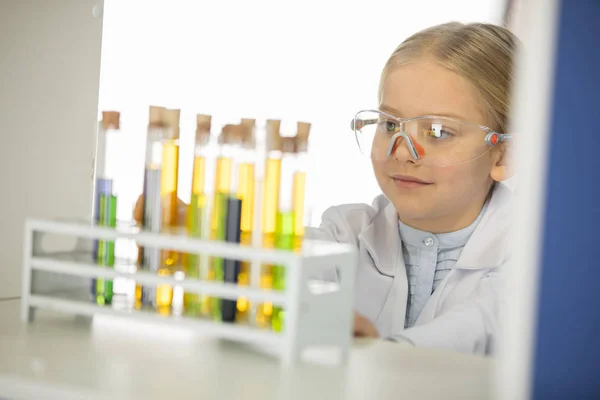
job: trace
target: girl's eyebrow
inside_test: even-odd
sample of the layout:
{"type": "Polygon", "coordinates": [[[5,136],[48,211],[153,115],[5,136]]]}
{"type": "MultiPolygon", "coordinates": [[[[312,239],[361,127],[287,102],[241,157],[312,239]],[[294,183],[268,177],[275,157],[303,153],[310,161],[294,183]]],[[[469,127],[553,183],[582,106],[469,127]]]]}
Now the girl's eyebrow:
{"type": "MultiPolygon", "coordinates": [[[[380,111],[382,111],[397,117],[400,118],[411,118],[418,117],[417,115],[409,117],[404,117],[402,113],[398,110],[394,108],[388,106],[384,104],[380,104],[379,107],[380,111]]],[[[438,113],[433,113],[421,114],[424,115],[432,115],[457,119],[463,121],[466,119],[462,116],[454,113],[442,112],[436,112],[438,113]]]]}
{"type": "Polygon", "coordinates": [[[399,111],[395,109],[384,104],[380,104],[379,107],[380,111],[382,111],[397,117],[400,118],[402,118],[402,113],[399,111]]]}

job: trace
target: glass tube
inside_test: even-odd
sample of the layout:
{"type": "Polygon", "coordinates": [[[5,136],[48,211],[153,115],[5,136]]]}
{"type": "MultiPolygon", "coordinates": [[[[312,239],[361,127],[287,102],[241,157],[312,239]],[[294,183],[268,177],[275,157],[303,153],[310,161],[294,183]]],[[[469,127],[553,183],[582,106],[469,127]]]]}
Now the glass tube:
{"type": "MultiPolygon", "coordinates": [[[[144,184],[143,196],[144,200],[144,208],[142,225],[144,229],[156,233],[161,233],[163,219],[162,215],[163,209],[161,202],[161,185],[163,161],[163,150],[164,128],[160,127],[149,127],[146,149],[144,184]]],[[[142,268],[148,271],[157,273],[162,263],[161,254],[160,250],[153,247],[146,247],[141,249],[142,268]]],[[[141,286],[141,307],[148,306],[157,307],[157,292],[156,288],[150,286],[141,286]]]]}
{"type": "MultiPolygon", "coordinates": [[[[226,200],[225,237],[225,241],[232,243],[240,243],[241,239],[241,225],[243,204],[243,200],[237,191],[246,184],[240,184],[242,165],[244,164],[242,146],[244,132],[244,128],[239,125],[231,125],[227,132],[226,149],[228,157],[232,159],[232,173],[229,193],[226,200]]],[[[224,282],[237,284],[240,271],[240,261],[235,259],[225,259],[223,262],[223,280],[224,282]]],[[[222,299],[221,304],[221,319],[225,322],[234,322],[236,317],[237,300],[222,299]]]]}
{"type": "Polygon", "coordinates": [[[267,145],[268,149],[265,176],[262,217],[262,231],[264,235],[275,234],[279,191],[281,164],[281,138],[279,133],[280,121],[276,120],[267,120],[267,145]]]}
{"type": "MultiPolygon", "coordinates": [[[[162,160],[160,188],[162,215],[162,228],[169,230],[177,227],[179,211],[178,204],[178,180],[179,158],[179,128],[180,110],[168,110],[163,111],[163,123],[166,129],[164,130],[165,136],[162,142],[162,160]]],[[[161,256],[161,264],[158,270],[158,276],[173,276],[180,268],[180,256],[178,252],[171,250],[163,250],[161,256]]],[[[173,297],[173,286],[166,284],[157,286],[156,295],[156,304],[158,313],[165,314],[170,314],[173,297]]]]}
{"type": "MultiPolygon", "coordinates": [[[[294,251],[294,242],[295,220],[293,190],[294,176],[297,171],[297,159],[295,151],[295,138],[291,137],[283,137],[282,141],[281,178],[275,238],[275,247],[278,249],[294,251]]],[[[286,268],[282,266],[277,265],[272,267],[273,283],[273,290],[285,290],[285,278],[286,268]]],[[[273,330],[278,332],[282,331],[284,322],[284,309],[278,306],[273,308],[272,321],[271,325],[273,330]]]]}
{"type": "Polygon", "coordinates": [[[308,140],[311,126],[309,123],[298,122],[298,127],[297,134],[295,138],[297,163],[297,169],[294,174],[293,193],[293,208],[295,216],[295,221],[294,234],[297,239],[297,243],[296,248],[301,246],[301,239],[304,235],[306,221],[305,216],[306,169],[308,144],[308,140]]]}
{"type": "MultiPolygon", "coordinates": [[[[242,146],[240,156],[238,189],[237,194],[242,203],[240,228],[241,232],[240,243],[243,245],[250,245],[253,239],[255,204],[256,176],[256,158],[255,120],[251,119],[242,119],[243,135],[242,146]]],[[[241,297],[237,299],[236,323],[250,323],[250,311],[252,306],[246,297],[241,297]]],[[[248,260],[241,260],[239,267],[239,272],[237,281],[238,285],[245,286],[250,285],[251,262],[248,260]]],[[[255,233],[260,237],[260,232],[255,233]]]]}
{"type": "MultiPolygon", "coordinates": [[[[120,121],[120,114],[116,112],[103,112],[102,124],[98,139],[98,149],[96,163],[96,177],[94,203],[94,219],[99,226],[116,228],[117,198],[117,187],[115,183],[118,167],[118,151],[121,146],[120,121]]],[[[101,240],[94,243],[94,252],[98,265],[105,267],[114,268],[115,262],[115,241],[110,241],[101,240]]],[[[113,281],[99,278],[94,280],[92,286],[96,303],[100,305],[111,304],[113,296],[113,281]]]]}
{"type": "MultiPolygon", "coordinates": [[[[226,223],[227,201],[230,189],[232,176],[232,167],[233,161],[231,157],[231,152],[227,143],[227,138],[231,125],[225,125],[219,137],[218,155],[216,165],[211,222],[211,229],[210,240],[225,240],[226,230],[226,223]]],[[[221,303],[220,299],[206,296],[202,300],[202,308],[203,314],[208,315],[217,321],[221,321],[221,303]]],[[[223,259],[218,257],[210,257],[209,266],[207,276],[207,280],[224,282],[223,259]]]]}
{"type": "MultiPolygon", "coordinates": [[[[281,172],[282,142],[279,130],[280,126],[280,120],[267,120],[266,129],[266,144],[267,154],[264,173],[262,203],[261,214],[261,226],[262,244],[264,248],[269,249],[274,247],[277,221],[277,214],[279,199],[281,172]]],[[[273,308],[272,302],[258,304],[256,311],[256,325],[262,328],[270,327],[273,308]]],[[[263,289],[272,289],[273,285],[273,266],[269,264],[262,264],[260,274],[260,287],[263,289]]]]}
{"type": "MultiPolygon", "coordinates": [[[[213,175],[212,168],[214,161],[214,144],[210,133],[211,125],[211,116],[197,115],[196,141],[193,166],[191,199],[187,210],[186,227],[189,236],[199,238],[208,238],[208,225],[206,221],[209,217],[209,190],[210,186],[207,182],[213,175]]],[[[186,278],[202,279],[202,270],[206,268],[206,259],[199,254],[187,254],[184,261],[186,278]]],[[[184,308],[187,315],[196,316],[201,315],[201,297],[196,293],[186,293],[184,295],[184,308]]]]}

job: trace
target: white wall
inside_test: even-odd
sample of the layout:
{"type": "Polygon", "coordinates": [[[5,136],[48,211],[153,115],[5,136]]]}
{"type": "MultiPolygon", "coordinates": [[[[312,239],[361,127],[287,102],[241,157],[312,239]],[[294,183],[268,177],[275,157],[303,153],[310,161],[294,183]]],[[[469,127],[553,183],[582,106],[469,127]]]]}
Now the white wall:
{"type": "Polygon", "coordinates": [[[26,217],[87,216],[91,207],[91,176],[97,111],[102,23],[101,18],[94,18],[92,11],[94,5],[102,2],[91,0],[1,0],[0,8],[0,109],[0,298],[20,295],[23,226],[26,217]]]}
{"type": "Polygon", "coordinates": [[[283,133],[294,134],[296,120],[309,120],[312,125],[307,201],[312,207],[312,224],[318,224],[323,211],[330,205],[352,202],[369,202],[379,193],[370,162],[360,157],[350,126],[354,114],[361,109],[377,107],[377,88],[381,69],[394,48],[412,33],[432,25],[452,21],[501,23],[505,0],[410,0],[334,1],[308,0],[289,2],[273,0],[254,0],[206,1],[106,0],[101,85],[99,104],[102,110],[115,109],[122,111],[122,131],[131,138],[131,163],[120,169],[128,176],[130,193],[118,193],[125,206],[119,214],[120,219],[127,219],[132,205],[142,189],[144,145],[148,104],[157,103],[182,109],[180,196],[188,202],[190,196],[194,116],[197,112],[213,114],[215,132],[225,123],[238,123],[240,118],[281,118],[283,133]]]}

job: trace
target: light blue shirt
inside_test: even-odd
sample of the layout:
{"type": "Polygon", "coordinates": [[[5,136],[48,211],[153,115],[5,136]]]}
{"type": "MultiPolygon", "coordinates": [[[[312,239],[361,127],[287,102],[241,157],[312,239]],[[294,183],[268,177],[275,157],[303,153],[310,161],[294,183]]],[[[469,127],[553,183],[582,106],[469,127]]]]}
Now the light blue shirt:
{"type": "Polygon", "coordinates": [[[487,202],[476,220],[469,226],[459,231],[442,234],[434,234],[410,227],[400,221],[399,229],[403,250],[403,256],[406,267],[409,287],[405,323],[405,328],[409,328],[414,325],[428,300],[456,263],[465,245],[478,224],[486,208],[487,202]]]}

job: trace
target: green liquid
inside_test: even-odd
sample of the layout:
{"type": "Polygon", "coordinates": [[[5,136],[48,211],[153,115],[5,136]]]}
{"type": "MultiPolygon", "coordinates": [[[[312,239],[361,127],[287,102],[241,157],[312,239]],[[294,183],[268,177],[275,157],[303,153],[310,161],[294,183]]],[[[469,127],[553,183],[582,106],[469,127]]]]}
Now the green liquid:
{"type": "MultiPolygon", "coordinates": [[[[275,238],[275,249],[294,251],[294,234],[295,224],[294,211],[290,212],[280,213],[277,214],[275,238]]],[[[282,266],[276,265],[272,267],[273,285],[273,289],[281,291],[285,289],[285,276],[286,268],[282,266]]],[[[279,306],[273,306],[272,323],[272,329],[277,332],[281,332],[283,330],[285,311],[279,306]]]]}
{"type": "MultiPolygon", "coordinates": [[[[206,196],[202,194],[192,194],[191,202],[188,208],[187,223],[189,237],[201,238],[203,233],[202,229],[205,217],[204,212],[204,207],[206,200],[206,196]]],[[[185,269],[186,278],[200,279],[200,270],[201,256],[197,254],[186,254],[185,269]]],[[[186,315],[196,316],[201,314],[201,304],[200,295],[196,293],[186,293],[184,295],[184,307],[186,315]]]]}
{"type": "MultiPolygon", "coordinates": [[[[224,241],[226,237],[227,200],[229,194],[222,193],[218,193],[216,197],[216,202],[214,210],[218,213],[217,218],[218,221],[215,240],[219,240],[224,241]]],[[[221,298],[210,297],[210,310],[212,318],[216,321],[221,321],[222,317],[221,306],[221,298]]],[[[215,281],[220,282],[224,282],[224,259],[220,258],[213,258],[212,261],[215,274],[215,281]]]]}
{"type": "MultiPolygon", "coordinates": [[[[116,227],[116,212],[117,196],[102,194],[99,201],[99,225],[105,227],[116,227]]],[[[99,266],[114,268],[115,260],[115,241],[110,241],[100,240],[98,244],[98,256],[97,261],[99,266]]],[[[96,281],[96,302],[100,305],[111,304],[113,295],[113,284],[112,280],[106,280],[99,277],[96,281]]]]}

